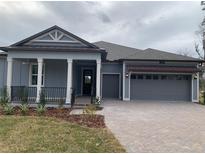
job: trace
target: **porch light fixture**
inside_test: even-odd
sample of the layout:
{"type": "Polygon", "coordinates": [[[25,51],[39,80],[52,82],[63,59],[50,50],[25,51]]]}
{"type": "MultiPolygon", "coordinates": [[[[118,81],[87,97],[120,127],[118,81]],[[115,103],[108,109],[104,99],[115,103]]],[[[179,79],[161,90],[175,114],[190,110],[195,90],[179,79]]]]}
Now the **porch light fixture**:
{"type": "Polygon", "coordinates": [[[125,75],[126,79],[127,78],[129,77],[129,73],[127,72],[125,75]]]}

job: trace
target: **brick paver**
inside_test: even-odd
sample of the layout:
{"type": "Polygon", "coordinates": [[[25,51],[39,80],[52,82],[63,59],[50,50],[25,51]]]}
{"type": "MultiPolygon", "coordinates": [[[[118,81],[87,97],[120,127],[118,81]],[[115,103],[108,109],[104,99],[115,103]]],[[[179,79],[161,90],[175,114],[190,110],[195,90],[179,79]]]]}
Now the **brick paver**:
{"type": "Polygon", "coordinates": [[[108,127],[114,134],[118,138],[121,143],[127,150],[127,152],[205,152],[205,106],[188,102],[155,102],[137,101],[135,102],[111,101],[108,100],[103,102],[104,109],[100,112],[105,115],[105,120],[108,127]]]}

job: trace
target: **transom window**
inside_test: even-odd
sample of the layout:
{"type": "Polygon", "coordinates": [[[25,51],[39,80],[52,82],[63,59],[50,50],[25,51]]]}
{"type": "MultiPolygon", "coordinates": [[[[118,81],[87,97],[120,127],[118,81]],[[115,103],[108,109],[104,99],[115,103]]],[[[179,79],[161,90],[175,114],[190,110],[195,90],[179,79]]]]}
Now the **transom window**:
{"type": "MultiPolygon", "coordinates": [[[[30,73],[30,85],[33,86],[37,86],[38,76],[38,64],[31,64],[30,70],[31,68],[30,73]]],[[[41,85],[44,86],[44,79],[45,69],[45,65],[43,65],[42,74],[42,81],[41,85]]]]}

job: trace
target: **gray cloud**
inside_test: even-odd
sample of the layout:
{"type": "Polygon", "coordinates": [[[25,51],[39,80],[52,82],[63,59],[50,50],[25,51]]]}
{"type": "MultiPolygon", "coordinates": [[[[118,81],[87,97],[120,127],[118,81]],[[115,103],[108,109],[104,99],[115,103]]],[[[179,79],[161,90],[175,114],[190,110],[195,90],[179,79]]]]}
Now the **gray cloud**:
{"type": "Polygon", "coordinates": [[[193,54],[194,52],[195,31],[198,30],[198,26],[202,20],[203,16],[203,12],[201,11],[200,2],[150,2],[143,2],[0,2],[0,45],[7,45],[13,43],[47,28],[54,25],[58,25],[63,28],[91,42],[103,40],[130,46],[143,49],[148,47],[155,48],[172,52],[177,52],[183,49],[193,54]]]}

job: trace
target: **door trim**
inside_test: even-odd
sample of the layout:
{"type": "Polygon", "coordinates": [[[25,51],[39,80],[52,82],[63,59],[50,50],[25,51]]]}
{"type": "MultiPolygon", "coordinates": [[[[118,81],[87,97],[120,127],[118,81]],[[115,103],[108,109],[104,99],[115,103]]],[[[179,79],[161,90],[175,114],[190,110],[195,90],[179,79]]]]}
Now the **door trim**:
{"type": "MultiPolygon", "coordinates": [[[[92,67],[81,67],[81,96],[83,96],[83,74],[84,70],[92,70],[92,77],[93,81],[91,82],[94,82],[94,68],[92,67]]],[[[93,86],[93,85],[92,84],[92,86],[93,86]]],[[[92,87],[91,86],[91,88],[92,88],[92,87]]]]}
{"type": "Polygon", "coordinates": [[[118,75],[119,79],[119,94],[118,98],[121,99],[121,73],[117,73],[103,72],[105,73],[101,73],[101,97],[102,95],[103,81],[103,75],[118,75]]]}

